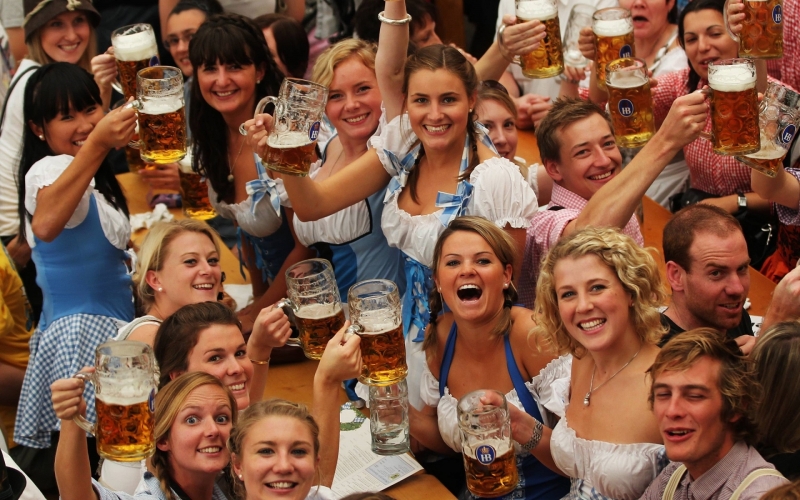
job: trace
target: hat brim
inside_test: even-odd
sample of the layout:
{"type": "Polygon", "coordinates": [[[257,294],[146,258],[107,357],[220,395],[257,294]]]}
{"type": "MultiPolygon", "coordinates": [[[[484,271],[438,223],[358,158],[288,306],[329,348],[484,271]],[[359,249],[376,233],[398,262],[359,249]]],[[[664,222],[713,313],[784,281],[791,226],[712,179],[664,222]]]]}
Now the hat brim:
{"type": "Polygon", "coordinates": [[[72,9],[68,9],[66,0],[52,0],[47,4],[33,16],[24,23],[25,39],[27,44],[33,35],[50,20],[59,15],[65,12],[70,12],[81,11],[87,14],[87,18],[95,29],[100,23],[100,14],[89,0],[78,0],[78,5],[72,9]]]}

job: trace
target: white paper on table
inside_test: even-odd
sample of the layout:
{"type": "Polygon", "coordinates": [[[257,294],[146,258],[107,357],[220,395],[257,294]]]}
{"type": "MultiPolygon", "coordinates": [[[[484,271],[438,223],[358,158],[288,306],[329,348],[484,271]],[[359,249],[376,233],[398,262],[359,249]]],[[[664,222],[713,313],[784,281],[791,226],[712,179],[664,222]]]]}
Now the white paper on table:
{"type": "Polygon", "coordinates": [[[253,293],[251,284],[224,284],[224,291],[230,295],[236,301],[236,313],[253,303],[253,293]]]}
{"type": "Polygon", "coordinates": [[[354,493],[382,491],[422,469],[421,465],[408,454],[389,456],[383,456],[372,453],[369,421],[361,412],[352,409],[352,404],[348,402],[341,406],[340,419],[343,428],[340,432],[339,454],[332,489],[337,498],[354,493]]]}

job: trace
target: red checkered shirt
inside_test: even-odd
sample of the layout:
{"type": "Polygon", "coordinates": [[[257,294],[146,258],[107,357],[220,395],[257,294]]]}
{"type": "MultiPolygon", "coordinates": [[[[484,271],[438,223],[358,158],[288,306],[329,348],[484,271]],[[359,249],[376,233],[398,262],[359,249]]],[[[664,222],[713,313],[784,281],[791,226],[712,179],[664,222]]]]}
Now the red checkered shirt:
{"type": "MultiPolygon", "coordinates": [[[[775,208],[781,223],[788,225],[800,225],[800,207],[788,207],[778,204],[773,204],[775,208]]],[[[787,169],[787,172],[797,178],[800,183],[800,165],[796,164],[795,168],[787,169]]]]}
{"type": "Polygon", "coordinates": [[[796,89],[800,89],[800,64],[798,64],[798,57],[800,57],[800,1],[796,0],[784,0],[782,8],[783,10],[783,51],[784,55],[782,59],[769,60],[767,64],[769,75],[796,89]]]}
{"type": "MultiPolygon", "coordinates": [[[[587,203],[585,199],[557,184],[553,184],[551,201],[545,209],[540,209],[531,220],[531,224],[527,230],[525,250],[519,282],[519,300],[525,307],[532,308],[535,299],[536,287],[541,262],[548,250],[558,242],[567,224],[577,218],[587,203]],[[564,208],[556,210],[550,210],[555,206],[564,208]]],[[[621,231],[635,240],[641,246],[645,245],[637,218],[633,215],[621,231]]]]}

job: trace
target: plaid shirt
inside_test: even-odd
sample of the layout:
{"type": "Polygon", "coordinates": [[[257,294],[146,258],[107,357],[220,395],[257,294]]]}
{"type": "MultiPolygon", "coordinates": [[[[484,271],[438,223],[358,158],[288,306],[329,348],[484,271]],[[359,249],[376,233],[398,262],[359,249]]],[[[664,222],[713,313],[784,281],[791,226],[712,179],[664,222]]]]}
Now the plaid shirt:
{"type": "Polygon", "coordinates": [[[767,65],[769,75],[796,89],[800,88],[800,65],[798,65],[797,59],[800,54],[800,3],[794,0],[783,3],[783,48],[784,56],[780,59],[768,60],[767,65]]]}
{"type": "MultiPolygon", "coordinates": [[[[519,300],[526,308],[532,308],[535,298],[537,280],[541,261],[549,249],[556,244],[561,237],[567,224],[577,218],[587,203],[585,199],[557,184],[554,183],[550,202],[546,209],[541,209],[535,214],[527,231],[525,250],[519,282],[519,300]],[[551,207],[564,207],[555,211],[551,207]]],[[[644,244],[637,218],[633,215],[621,232],[631,237],[640,245],[644,244]]]]}
{"type": "MultiPolygon", "coordinates": [[[[785,206],[778,204],[773,204],[775,207],[781,223],[788,225],[800,225],[800,207],[794,208],[785,206]]],[[[800,161],[793,168],[787,169],[788,173],[798,179],[800,183],[800,161]]]]}
{"type": "MultiPolygon", "coordinates": [[[[756,450],[740,441],[736,443],[726,455],[710,469],[693,481],[688,472],[683,475],[674,496],[674,500],[714,500],[729,499],[737,487],[741,484],[748,474],[758,469],[775,469],[772,465],[766,462],[756,450]]],[[[755,480],[741,495],[740,500],[758,500],[764,493],[773,488],[787,483],[788,479],[778,476],[764,476],[755,480]]],[[[681,464],[671,462],[650,485],[640,500],[661,500],[671,475],[681,464]]]]}

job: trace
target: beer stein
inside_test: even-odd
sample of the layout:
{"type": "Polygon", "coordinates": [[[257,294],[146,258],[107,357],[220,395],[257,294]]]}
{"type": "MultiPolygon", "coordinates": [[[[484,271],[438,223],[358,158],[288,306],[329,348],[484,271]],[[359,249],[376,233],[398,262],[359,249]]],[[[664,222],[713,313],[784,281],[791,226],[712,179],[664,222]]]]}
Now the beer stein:
{"type": "Polygon", "coordinates": [[[167,66],[154,66],[140,71],[137,76],[137,100],[130,104],[137,109],[138,121],[139,146],[141,158],[148,163],[166,164],[178,162],[187,155],[187,129],[184,106],[183,74],[178,68],[167,66]]]}
{"type": "Polygon", "coordinates": [[[519,481],[514,448],[511,436],[511,425],[505,396],[496,391],[478,390],[467,394],[458,401],[457,412],[468,491],[477,497],[492,498],[506,495],[515,489],[519,481]],[[502,404],[498,406],[482,404],[481,399],[488,392],[496,392],[502,399],[502,404]]]}
{"type": "Polygon", "coordinates": [[[737,160],[758,171],[770,177],[775,177],[784,157],[790,149],[800,118],[800,95],[777,82],[769,82],[767,90],[759,106],[760,144],[760,151],[744,156],[735,156],[737,160]]]}
{"type": "MultiPolygon", "coordinates": [[[[328,94],[328,88],[309,81],[296,78],[284,78],[277,98],[269,96],[261,100],[256,107],[255,116],[262,113],[268,104],[275,104],[273,127],[267,138],[267,153],[262,159],[266,167],[277,172],[298,176],[307,176],[312,163],[316,160],[315,145],[319,132],[328,94]]],[[[247,135],[242,125],[239,133],[247,135]]]]}
{"type": "Polygon", "coordinates": [[[643,60],[635,58],[616,59],[606,65],[606,84],[609,96],[608,106],[618,147],[637,148],[642,146],[655,134],[655,128],[649,79],[646,64],[643,60]]]}
{"type": "Polygon", "coordinates": [[[533,20],[537,20],[544,24],[546,33],[545,39],[540,43],[537,49],[528,54],[515,57],[514,62],[520,65],[524,76],[531,78],[547,78],[557,76],[563,72],[563,59],[561,35],[556,0],[516,0],[516,8],[515,13],[518,24],[533,20]]]}
{"type": "Polygon", "coordinates": [[[288,298],[277,303],[276,307],[292,309],[296,326],[299,332],[299,338],[291,338],[287,341],[288,345],[300,346],[308,359],[320,360],[329,340],[344,326],[345,318],[337,285],[330,262],[323,259],[309,259],[294,264],[285,273],[288,298]]]}
{"type": "Polygon", "coordinates": [[[96,347],[95,373],[77,373],[75,377],[93,384],[95,388],[97,423],[92,425],[80,414],[73,419],[83,430],[96,436],[97,452],[106,459],[123,462],[139,461],[152,455],[155,449],[154,405],[159,375],[152,348],[143,342],[131,341],[109,341],[96,347]]]}
{"type": "Polygon", "coordinates": [[[595,37],[595,64],[597,84],[600,88],[605,89],[605,73],[607,63],[617,59],[634,57],[634,45],[633,24],[631,14],[627,9],[615,7],[598,10],[594,13],[592,27],[595,37]]]}
{"type": "Polygon", "coordinates": [[[207,220],[213,218],[217,215],[210,201],[208,191],[207,181],[205,175],[197,174],[192,168],[192,156],[190,148],[185,157],[178,162],[179,166],[179,176],[182,200],[182,211],[186,217],[201,220],[207,220]]]}
{"type": "Polygon", "coordinates": [[[405,344],[404,340],[400,298],[396,284],[390,280],[374,279],[359,282],[352,286],[348,293],[349,318],[352,324],[348,329],[348,333],[358,334],[361,338],[362,370],[358,380],[365,384],[384,386],[394,384],[406,377],[407,371],[405,344]]]}
{"type": "Polygon", "coordinates": [[[771,59],[783,57],[783,0],[743,0],[745,17],[743,21],[742,30],[738,36],[732,33],[728,25],[727,16],[727,8],[724,9],[725,25],[729,35],[739,44],[739,57],[762,59],[771,59]]]}
{"type": "Polygon", "coordinates": [[[708,64],[708,79],[710,90],[706,91],[710,98],[710,108],[712,127],[711,133],[702,133],[701,136],[712,142],[714,153],[722,155],[744,155],[758,152],[760,148],[759,117],[756,87],[756,69],[752,59],[737,58],[733,59],[715,61],[708,64]]]}
{"type": "Polygon", "coordinates": [[[381,455],[396,455],[410,452],[408,405],[408,390],[407,383],[404,379],[399,382],[391,385],[381,386],[369,386],[369,402],[370,418],[371,448],[374,453],[381,455]]]}
{"type": "Polygon", "coordinates": [[[596,9],[592,5],[578,3],[574,5],[569,17],[563,42],[564,50],[564,61],[567,66],[578,68],[583,68],[590,62],[582,54],[579,48],[580,31],[585,27],[592,27],[592,17],[596,9]]]}
{"type": "Polygon", "coordinates": [[[159,65],[158,48],[153,27],[148,24],[141,23],[122,27],[114,31],[111,36],[111,41],[114,51],[118,73],[118,81],[113,84],[114,88],[123,95],[126,100],[137,95],[137,75],[140,70],[149,67],[159,65]]]}

